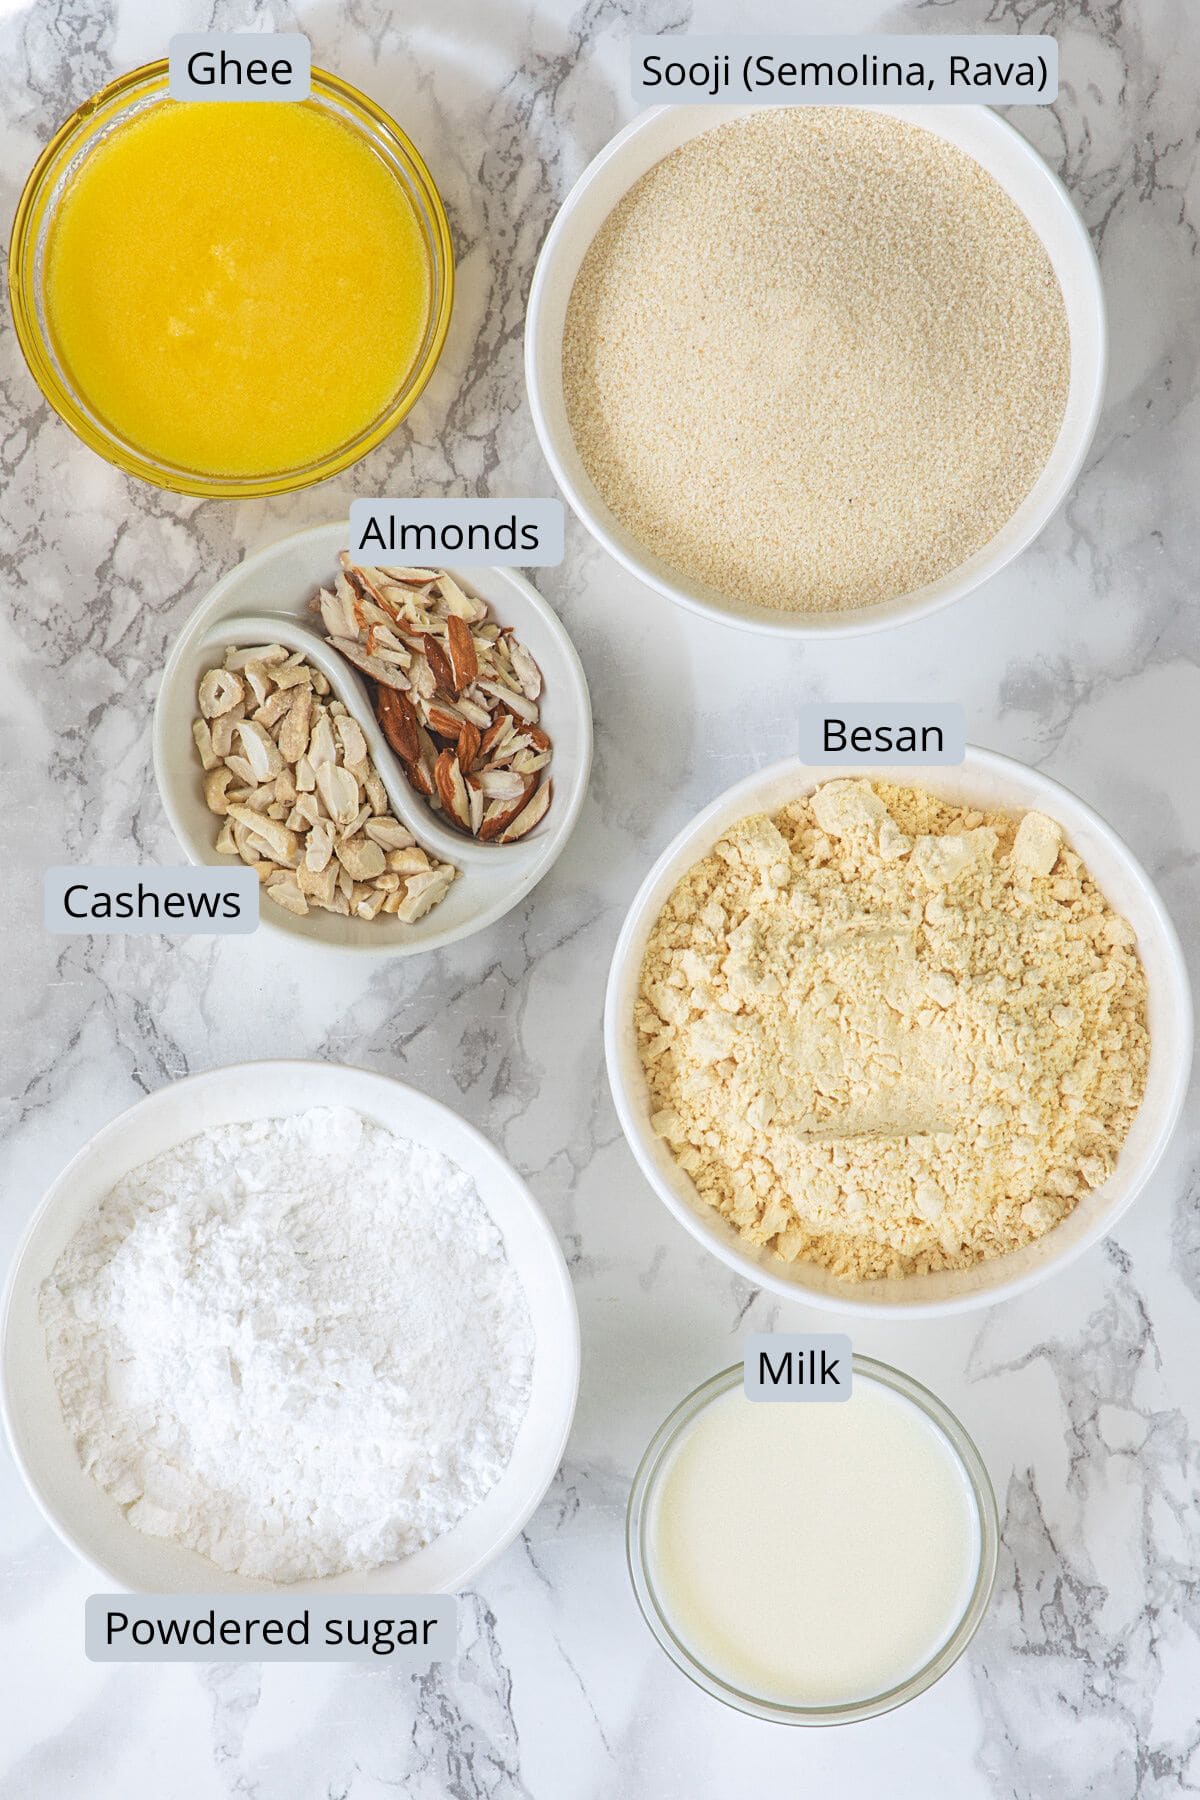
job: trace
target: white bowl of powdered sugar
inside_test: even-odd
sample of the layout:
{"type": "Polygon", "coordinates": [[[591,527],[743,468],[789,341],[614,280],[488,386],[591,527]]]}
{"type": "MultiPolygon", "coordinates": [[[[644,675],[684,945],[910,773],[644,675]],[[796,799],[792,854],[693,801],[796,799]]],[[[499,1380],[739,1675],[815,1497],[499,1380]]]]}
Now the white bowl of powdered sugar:
{"type": "Polygon", "coordinates": [[[427,1593],[457,1591],[521,1531],[560,1466],[578,1385],[578,1323],[570,1281],[552,1230],[523,1182],[486,1139],[442,1105],[383,1075],[318,1063],[282,1061],[235,1066],[188,1078],[148,1096],[98,1133],[62,1172],[33,1218],[15,1263],[3,1321],[3,1403],[14,1456],[58,1534],[111,1582],[133,1591],[228,1592],[301,1585],[307,1590],[427,1593]]]}

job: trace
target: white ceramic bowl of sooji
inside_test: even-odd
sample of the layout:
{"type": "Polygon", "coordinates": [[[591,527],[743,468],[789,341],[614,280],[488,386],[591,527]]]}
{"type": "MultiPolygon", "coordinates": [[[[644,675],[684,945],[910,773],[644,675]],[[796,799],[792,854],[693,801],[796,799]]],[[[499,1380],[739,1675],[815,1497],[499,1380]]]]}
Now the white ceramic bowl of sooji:
{"type": "MultiPolygon", "coordinates": [[[[385,786],[390,812],[412,842],[437,865],[458,871],[443,897],[411,922],[382,910],[372,917],[347,916],[312,902],[302,916],[271,898],[269,881],[261,897],[260,923],[297,941],[358,953],[392,956],[435,950],[480,931],[504,916],[546,875],[566,845],[586,797],[592,746],[590,702],[582,664],[556,612],[517,571],[506,568],[465,568],[448,572],[470,601],[486,605],[488,629],[508,629],[534,660],[541,682],[536,702],[537,726],[549,740],[550,759],[537,778],[551,800],[543,817],[519,841],[484,841],[456,828],[417,791],[375,713],[367,680],[333,644],[322,614],[312,608],[319,591],[335,588],[348,532],[336,523],[299,532],[249,557],[223,577],[190,617],[165,667],[154,714],[154,766],[163,807],[190,861],[203,866],[238,866],[238,855],[216,849],[217,837],[230,818],[213,813],[206,799],[206,773],[193,733],[201,681],[229,655],[263,650],[300,656],[330,684],[324,701],[343,704],[363,734],[372,766],[385,786]]],[[[383,879],[408,885],[411,871],[397,875],[388,870],[383,879]]],[[[403,854],[386,842],[379,847],[389,859],[403,854]]],[[[255,694],[246,693],[246,711],[254,710],[255,694]]],[[[221,719],[208,721],[213,742],[221,719]]],[[[508,756],[511,740],[496,752],[508,756]]]]}
{"type": "MultiPolygon", "coordinates": [[[[605,1031],[609,1078],[622,1128],[645,1177],[675,1218],[712,1253],[748,1280],[785,1298],[864,1317],[931,1316],[987,1305],[1039,1283],[1108,1233],[1152,1177],[1179,1118],[1189,1079],[1192,1050],[1192,1006],[1186,968],[1175,929],[1148,876],[1116,833],[1084,802],[1042,773],[993,752],[969,746],[962,766],[918,769],[875,765],[816,768],[792,760],[764,769],[721,795],[676,837],[649,872],[630,908],[614,954],[607,993],[605,1031]],[[989,1239],[991,1197],[963,1242],[983,1248],[980,1258],[963,1267],[936,1256],[941,1206],[947,1219],[984,1188],[960,1177],[976,1165],[954,1161],[980,1145],[978,1173],[1001,1208],[1018,1206],[1009,1176],[1027,1130],[1035,1136],[1063,1093],[1066,1107],[1087,1112],[1074,1076],[1110,1055],[1082,1035],[1058,1061],[1036,1068],[1024,1036],[1011,1037],[1012,1014],[1000,1012],[998,1044],[1010,1037],[1018,1060],[1035,1068],[1039,1085],[1014,1099],[1014,1111],[986,1121],[994,1136],[984,1136],[979,1111],[958,1097],[982,1090],[955,1086],[962,1074],[954,1047],[984,1019],[988,982],[1016,977],[1017,1006],[1033,1021],[1053,1005],[1046,989],[1020,997],[1020,983],[1041,981],[1038,965],[1052,954],[1027,944],[1025,964],[1003,970],[985,939],[975,939],[975,960],[933,1003],[931,1028],[924,986],[914,1007],[905,996],[903,920],[821,914],[816,930],[797,912],[795,941],[819,969],[820,989],[799,969],[780,970],[785,982],[800,980],[803,990],[782,999],[791,1009],[795,1043],[824,1044],[819,1064],[802,1048],[789,1075],[785,1063],[776,1117],[750,1124],[750,1138],[738,1148],[714,1151],[715,1193],[734,1193],[731,1206],[710,1203],[677,1157],[683,1141],[678,1122],[655,1114],[666,1102],[652,1091],[645,1058],[656,1046],[636,1025],[647,947],[679,883],[714,853],[738,822],[775,813],[831,782],[894,783],[956,808],[1015,822],[1031,813],[1049,818],[1061,830],[1061,847],[1081,859],[1092,889],[1090,928],[1108,930],[1095,911],[1097,893],[1123,946],[1130,928],[1144,979],[1144,1011],[1129,1040],[1139,1061],[1139,1089],[1120,1116],[1127,1129],[1122,1140],[1109,1142],[1103,1169],[1059,1191],[1053,1164],[1038,1165],[1047,1178],[1029,1189],[1033,1194],[1071,1192],[1070,1204],[1049,1201],[1048,1224],[1038,1218],[1039,1235],[999,1251],[989,1239]],[[803,1233],[825,1234],[838,1253],[824,1256],[808,1237],[793,1261],[756,1237],[739,1213],[736,1182],[755,1156],[779,1172],[766,1191],[803,1233]],[[905,1217],[882,1217],[880,1166],[892,1147],[914,1146],[914,1168],[902,1159],[894,1194],[918,1235],[907,1237],[905,1217]],[[870,968],[829,973],[823,952],[840,936],[844,943],[861,937],[883,983],[873,992],[870,968]],[[859,1242],[897,1265],[867,1279],[837,1267],[846,1245],[859,1242]],[[883,1071],[879,1117],[867,1117],[863,1069],[883,1071]],[[792,1160],[796,1147],[834,1183],[834,1198],[824,1191],[812,1205],[812,1167],[792,1160]],[[921,1253],[898,1265],[893,1245],[934,1245],[933,1266],[922,1267],[921,1253]],[[792,1116],[793,1147],[771,1133],[792,1116]],[[832,1017],[848,1035],[833,1043],[826,1021],[832,1017]],[[918,1162],[928,1176],[933,1205],[927,1205],[918,1162]],[[792,1218],[788,1180],[796,1186],[796,1219],[792,1218]],[[949,1034],[945,1036],[937,1014],[945,1003],[949,1034]],[[849,1071],[849,1088],[840,1088],[838,1071],[849,1071]]],[[[913,980],[939,982],[924,925],[915,924],[913,980]]],[[[951,887],[929,888],[930,903],[944,909],[937,931],[951,930],[960,899],[951,887]]],[[[1086,914],[1072,879],[1060,900],[1048,893],[1049,875],[1042,882],[1045,910],[1086,914]]],[[[1013,1082],[1006,1052],[997,1052],[994,1065],[976,1062],[988,1083],[1013,1082]]],[[[1081,979],[1106,983],[1112,978],[1087,955],[1075,968],[1081,979]]],[[[1010,883],[1009,901],[1020,914],[1026,877],[1015,879],[1001,868],[996,880],[1010,883]]],[[[1080,1020],[1061,1014],[1064,1031],[1080,1030],[1080,1020]]],[[[736,1083],[740,1069],[732,1065],[720,1079],[736,1083]]],[[[684,1157],[699,1171],[705,1150],[684,1157]]],[[[753,999],[747,1011],[757,1019],[760,1001],[753,999]]]]}
{"type": "Polygon", "coordinates": [[[1006,565],[1041,532],[1078,477],[1098,420],[1106,369],[1106,323],[1099,272],[1086,230],[1063,186],[1017,130],[983,106],[783,108],[677,105],[645,111],[595,157],[563,203],[542,249],[532,285],[526,323],[526,381],[536,430],[559,487],[594,538],[639,579],[686,608],[722,623],[793,638],[856,635],[918,618],[959,599],[1006,565]]]}
{"type": "MultiPolygon", "coordinates": [[[[95,1134],[54,1181],[34,1215],[15,1259],[4,1308],[0,1397],[14,1456],[35,1499],[60,1537],[108,1582],[129,1592],[220,1593],[272,1590],[292,1584],[226,1568],[162,1531],[162,1516],[136,1527],[128,1515],[152,1496],[126,1488],[121,1503],[83,1468],[77,1438],[66,1422],[46,1295],[62,1291],[64,1256],[90,1228],[117,1186],[202,1135],[304,1119],[331,1119],[340,1131],[377,1130],[389,1155],[410,1145],[445,1159],[474,1187],[468,1205],[487,1214],[495,1233],[479,1218],[449,1250],[488,1256],[464,1305],[473,1318],[494,1286],[498,1253],[524,1297],[528,1351],[520,1380],[524,1405],[506,1463],[491,1487],[446,1530],[399,1560],[299,1581],[307,1592],[420,1594],[459,1591],[523,1529],[559,1468],[573,1416],[579,1373],[578,1321],[570,1279],[553,1231],[525,1184],[486,1138],[444,1106],[387,1076],[325,1063],[280,1061],[230,1066],[180,1080],[147,1096],[95,1134]]],[[[295,1289],[282,1310],[313,1318],[303,1342],[279,1350],[272,1369],[255,1362],[272,1308],[265,1293],[211,1332],[202,1318],[179,1357],[180,1379],[202,1388],[203,1431],[230,1396],[218,1344],[242,1364],[235,1386],[282,1381],[277,1410],[324,1422],[312,1437],[333,1446],[329,1481],[302,1522],[337,1506],[336,1481],[344,1480],[354,1504],[386,1508],[405,1478],[399,1473],[412,1449],[378,1410],[358,1437],[335,1414],[359,1364],[366,1373],[365,1405],[376,1407],[389,1383],[386,1367],[418,1330],[417,1314],[430,1311],[426,1294],[397,1295],[391,1338],[369,1306],[354,1315],[364,1330],[379,1328],[380,1340],[329,1356],[320,1348],[338,1315],[336,1299],[319,1306],[309,1285],[327,1239],[322,1230],[288,1225],[289,1179],[258,1184],[245,1160],[225,1184],[236,1200],[226,1208],[217,1183],[203,1238],[217,1254],[274,1185],[282,1212],[264,1255],[295,1289]],[[322,1357],[325,1376],[310,1374],[322,1357]]],[[[266,1421],[242,1477],[221,1489],[213,1462],[237,1466],[237,1432],[224,1430],[203,1471],[191,1473],[176,1439],[166,1447],[166,1505],[171,1505],[179,1475],[202,1486],[200,1506],[238,1508],[242,1536],[251,1541],[267,1508],[246,1523],[249,1491],[266,1461],[266,1421]]],[[[167,1173],[155,1202],[171,1237],[188,1228],[168,1215],[178,1198],[167,1173]]],[[[455,1359],[471,1349],[448,1336],[435,1358],[452,1377],[455,1359]]],[[[434,1483],[455,1466],[436,1445],[429,1449],[434,1483]]],[[[252,1257],[244,1246],[222,1265],[231,1281],[252,1257]]],[[[503,1383],[509,1346],[499,1345],[493,1362],[503,1383]]],[[[128,1232],[120,1246],[127,1271],[135,1239],[128,1232]]],[[[369,1253],[379,1256],[379,1240],[361,1232],[369,1253]]],[[[186,1278],[175,1291],[175,1309],[185,1305],[186,1278]]],[[[430,1254],[443,1249],[433,1219],[430,1254]]],[[[475,1445],[479,1429],[467,1425],[463,1442],[475,1445]]],[[[131,1218],[123,1198],[117,1207],[125,1229],[131,1218]]],[[[97,1291],[112,1292],[104,1271],[97,1291]]],[[[92,1396],[93,1424],[103,1399],[92,1396]]],[[[159,1351],[146,1344],[142,1364],[159,1351]]],[[[445,1395],[430,1416],[443,1417],[445,1395]]]]}

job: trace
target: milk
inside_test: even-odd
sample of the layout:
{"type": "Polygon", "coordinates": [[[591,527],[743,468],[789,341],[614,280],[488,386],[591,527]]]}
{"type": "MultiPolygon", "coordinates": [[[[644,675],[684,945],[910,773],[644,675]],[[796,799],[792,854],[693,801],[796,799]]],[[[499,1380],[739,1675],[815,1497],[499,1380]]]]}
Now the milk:
{"type": "Polygon", "coordinates": [[[679,1640],[713,1675],[756,1698],[798,1706],[828,1706],[876,1697],[917,1673],[944,1644],[966,1611],[980,1564],[980,1521],[966,1472],[948,1441],[916,1405],[872,1379],[857,1373],[850,1401],[832,1405],[748,1401],[739,1386],[704,1407],[674,1447],[658,1481],[648,1517],[648,1573],[662,1610],[679,1640]]]}

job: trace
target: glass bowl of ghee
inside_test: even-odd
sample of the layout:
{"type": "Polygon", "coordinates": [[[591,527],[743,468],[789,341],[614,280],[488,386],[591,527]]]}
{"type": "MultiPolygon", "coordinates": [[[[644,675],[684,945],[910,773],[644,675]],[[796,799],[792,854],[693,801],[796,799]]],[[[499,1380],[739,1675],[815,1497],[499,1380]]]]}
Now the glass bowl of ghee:
{"type": "Polygon", "coordinates": [[[164,59],[106,85],[66,121],[39,157],[19,201],[10,244],[9,289],[18,339],[31,372],[51,405],[82,441],[124,471],[168,490],[233,499],[294,491],[342,471],[380,443],[410,411],[433,372],[445,340],[453,298],[453,250],[444,207],[425,163],[398,125],[371,100],[332,74],[313,69],[310,98],[291,102],[174,102],[164,59]]]}

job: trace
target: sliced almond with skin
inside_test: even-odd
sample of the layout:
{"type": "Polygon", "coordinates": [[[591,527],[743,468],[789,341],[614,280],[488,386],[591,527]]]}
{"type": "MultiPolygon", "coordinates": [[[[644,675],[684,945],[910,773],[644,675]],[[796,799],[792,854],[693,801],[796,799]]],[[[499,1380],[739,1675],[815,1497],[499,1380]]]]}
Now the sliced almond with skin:
{"type": "Polygon", "coordinates": [[[513,670],[519,680],[523,694],[531,700],[537,700],[542,690],[542,678],[540,669],[528,651],[512,637],[507,642],[513,670]]]}
{"type": "Polygon", "coordinates": [[[432,700],[435,695],[437,683],[433,669],[429,660],[422,650],[414,652],[409,672],[412,687],[420,698],[426,701],[432,700]]]}
{"type": "Polygon", "coordinates": [[[479,755],[481,742],[481,734],[478,727],[469,720],[464,720],[460,725],[457,742],[457,752],[459,763],[464,770],[471,770],[479,755]]]}
{"type": "Polygon", "coordinates": [[[521,813],[501,834],[501,841],[507,843],[516,841],[524,837],[539,824],[547,812],[551,798],[551,783],[547,781],[542,784],[521,813]]]}
{"type": "Polygon", "coordinates": [[[417,731],[420,765],[432,783],[434,775],[434,769],[440,749],[419,721],[417,731]]]}
{"type": "Polygon", "coordinates": [[[327,633],[332,638],[344,637],[352,639],[357,631],[357,621],[354,615],[352,595],[347,584],[343,594],[323,588],[319,589],[312,608],[319,612],[327,633]]]}
{"type": "Polygon", "coordinates": [[[505,714],[500,714],[482,734],[479,753],[482,758],[489,758],[498,746],[512,731],[512,720],[505,714]]]}
{"type": "Polygon", "coordinates": [[[464,779],[455,753],[444,749],[438,756],[434,769],[434,781],[438,795],[447,813],[465,829],[470,829],[470,806],[464,779]]]}
{"type": "Polygon", "coordinates": [[[330,639],[331,644],[349,661],[381,684],[404,690],[410,686],[410,679],[396,664],[368,654],[355,640],[339,637],[330,639]]]}
{"type": "Polygon", "coordinates": [[[383,590],[383,577],[380,571],[372,566],[355,564],[350,561],[348,552],[341,552],[341,559],[346,578],[362,597],[371,599],[381,606],[385,605],[385,596],[383,590]]]}
{"type": "Polygon", "coordinates": [[[509,826],[519,817],[533,790],[533,781],[529,780],[521,796],[510,802],[496,800],[487,806],[482,826],[478,835],[481,841],[490,842],[498,840],[509,826]]]}
{"type": "Polygon", "coordinates": [[[432,801],[435,797],[435,789],[431,770],[420,760],[406,766],[406,773],[411,784],[418,793],[432,801]]]}
{"type": "Polygon", "coordinates": [[[524,798],[527,791],[527,782],[522,776],[509,769],[484,769],[478,778],[482,793],[489,801],[494,800],[510,801],[524,798]]]}
{"type": "Polygon", "coordinates": [[[457,697],[456,704],[465,719],[477,726],[481,733],[487,730],[493,720],[490,710],[474,699],[464,694],[457,697]]]}
{"type": "Polygon", "coordinates": [[[447,618],[447,657],[452,675],[453,691],[457,694],[474,680],[478,672],[478,662],[475,648],[468,625],[463,618],[452,612],[447,618]]]}
{"type": "Polygon", "coordinates": [[[466,782],[469,806],[469,828],[473,836],[477,836],[483,821],[485,806],[485,799],[476,777],[468,777],[466,782]]]}
{"type": "Polygon", "coordinates": [[[405,763],[415,763],[419,758],[418,722],[412,703],[407,696],[381,686],[376,695],[376,713],[388,744],[405,763]]]}
{"type": "Polygon", "coordinates": [[[523,720],[531,723],[536,722],[538,715],[538,707],[521,693],[489,678],[481,678],[477,684],[482,690],[500,701],[502,705],[523,720]]]}
{"type": "Polygon", "coordinates": [[[437,584],[448,615],[457,615],[470,624],[481,623],[487,616],[487,604],[473,596],[468,596],[452,577],[443,571],[438,574],[437,584]]]}
{"type": "Polygon", "coordinates": [[[428,568],[387,566],[379,565],[378,574],[385,579],[406,585],[423,586],[437,579],[437,571],[428,568]]]}
{"type": "Polygon", "coordinates": [[[441,737],[457,743],[461,726],[464,722],[460,714],[449,704],[434,701],[425,708],[425,719],[430,731],[441,737]]]}

